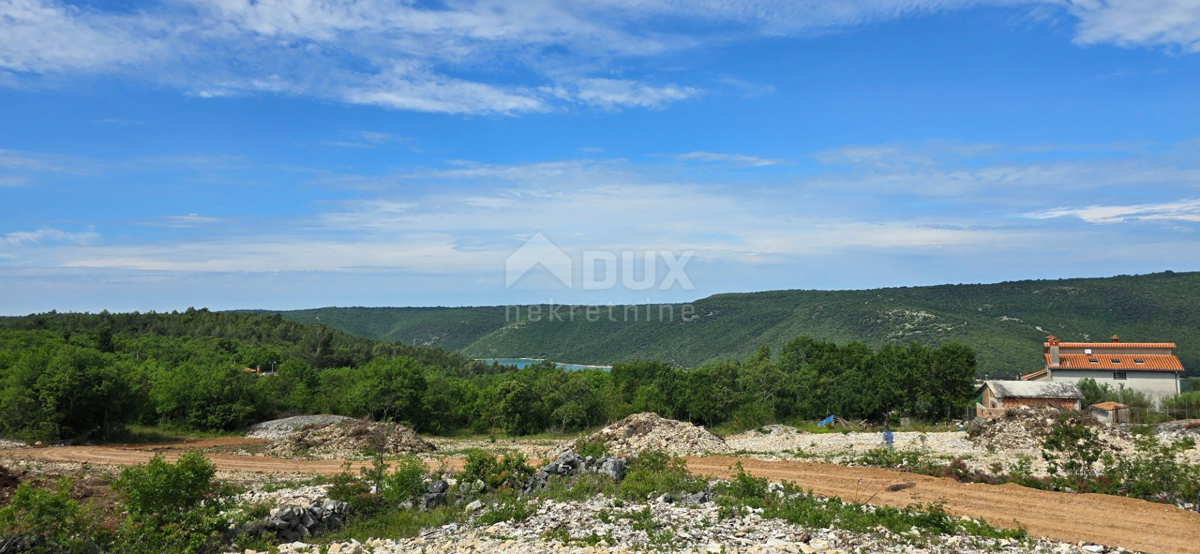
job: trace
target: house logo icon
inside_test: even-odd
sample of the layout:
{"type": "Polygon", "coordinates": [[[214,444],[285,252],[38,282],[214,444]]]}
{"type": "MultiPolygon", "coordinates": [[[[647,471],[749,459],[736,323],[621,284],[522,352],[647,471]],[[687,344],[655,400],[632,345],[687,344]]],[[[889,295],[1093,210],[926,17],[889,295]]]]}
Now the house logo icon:
{"type": "Polygon", "coordinates": [[[539,232],[526,241],[522,246],[507,258],[505,262],[506,276],[506,288],[512,287],[526,275],[540,265],[548,271],[560,282],[568,288],[572,288],[573,263],[571,258],[539,232]]]}

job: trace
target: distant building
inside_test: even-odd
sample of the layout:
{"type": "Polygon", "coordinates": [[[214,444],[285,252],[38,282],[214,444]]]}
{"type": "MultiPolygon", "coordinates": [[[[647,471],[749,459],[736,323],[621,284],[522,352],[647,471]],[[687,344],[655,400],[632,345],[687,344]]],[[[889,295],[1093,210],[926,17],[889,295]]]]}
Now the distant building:
{"type": "Polygon", "coordinates": [[[1075,383],[1084,378],[1094,379],[1098,384],[1106,384],[1115,389],[1122,386],[1145,393],[1157,404],[1165,398],[1179,394],[1184,367],[1174,353],[1175,343],[1123,343],[1119,337],[1113,336],[1109,343],[1061,342],[1051,334],[1044,344],[1044,368],[1036,372],[1022,376],[1022,380],[1064,382],[1075,383]]]}
{"type": "Polygon", "coordinates": [[[1083,395],[1073,383],[1025,381],[1006,381],[990,380],[984,382],[981,392],[980,400],[977,406],[977,417],[986,418],[1000,417],[1008,409],[1020,406],[1051,406],[1062,409],[1081,410],[1083,395]]]}
{"type": "Polygon", "coordinates": [[[1089,407],[1091,412],[1102,422],[1111,425],[1116,424],[1131,423],[1131,413],[1130,406],[1115,402],[1109,401],[1095,404],[1089,407]]]}

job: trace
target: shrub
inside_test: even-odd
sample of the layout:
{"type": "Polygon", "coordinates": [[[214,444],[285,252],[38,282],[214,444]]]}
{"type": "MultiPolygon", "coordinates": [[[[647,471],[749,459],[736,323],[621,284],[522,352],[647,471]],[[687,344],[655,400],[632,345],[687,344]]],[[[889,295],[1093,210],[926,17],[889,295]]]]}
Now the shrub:
{"type": "Polygon", "coordinates": [[[188,451],[173,465],[160,456],[156,456],[146,464],[125,468],[112,485],[118,493],[129,516],[121,530],[121,551],[158,551],[197,552],[210,551],[216,547],[221,531],[227,529],[229,523],[221,517],[223,490],[214,484],[215,466],[199,451],[188,451]]]}
{"type": "Polygon", "coordinates": [[[82,506],[70,496],[71,480],[65,478],[58,482],[53,490],[38,489],[27,484],[19,485],[9,505],[0,510],[0,536],[27,538],[34,544],[33,552],[81,553],[98,551],[106,541],[106,534],[99,526],[95,510],[89,505],[82,506]]]}
{"type": "Polygon", "coordinates": [[[389,505],[394,506],[407,501],[414,501],[424,493],[426,489],[424,482],[424,478],[427,473],[425,463],[415,456],[406,456],[401,458],[391,473],[384,477],[382,483],[382,495],[389,505]]]}
{"type": "Polygon", "coordinates": [[[479,516],[476,522],[482,525],[490,525],[504,521],[514,521],[518,522],[525,521],[531,513],[528,503],[514,495],[507,495],[502,501],[496,504],[490,509],[479,516]]]}
{"type": "Polygon", "coordinates": [[[1080,421],[1077,413],[1065,412],[1059,415],[1043,442],[1042,449],[1042,457],[1049,465],[1048,470],[1053,476],[1061,473],[1068,479],[1078,482],[1085,482],[1095,476],[1094,464],[1100,460],[1102,452],[1096,431],[1080,421]]]}
{"type": "Polygon", "coordinates": [[[499,460],[494,454],[481,450],[472,450],[467,453],[460,479],[467,482],[482,480],[490,489],[512,489],[519,488],[535,471],[527,465],[526,457],[518,452],[505,453],[499,460]]]}
{"type": "Polygon", "coordinates": [[[706,482],[690,474],[682,460],[657,451],[644,452],[631,460],[624,480],[620,483],[618,494],[622,499],[642,501],[652,496],[666,493],[674,495],[699,492],[707,486],[706,482]]]}
{"type": "Polygon", "coordinates": [[[326,495],[331,499],[348,503],[353,518],[368,517],[381,511],[383,507],[383,497],[372,494],[371,485],[362,477],[351,472],[348,461],[343,467],[343,471],[328,478],[330,486],[326,495]]]}
{"type": "Polygon", "coordinates": [[[578,455],[585,458],[589,456],[596,458],[604,457],[608,455],[608,448],[606,442],[602,439],[591,440],[581,439],[577,447],[577,451],[578,455]]]}

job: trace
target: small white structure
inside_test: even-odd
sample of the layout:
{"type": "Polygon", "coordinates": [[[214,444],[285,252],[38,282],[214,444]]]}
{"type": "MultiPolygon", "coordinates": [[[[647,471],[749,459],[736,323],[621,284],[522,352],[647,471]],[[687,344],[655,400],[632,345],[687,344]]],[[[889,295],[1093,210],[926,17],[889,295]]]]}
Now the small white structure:
{"type": "Polygon", "coordinates": [[[1100,421],[1109,425],[1131,423],[1131,407],[1127,405],[1115,402],[1109,401],[1095,404],[1089,407],[1090,410],[1100,421]]]}
{"type": "Polygon", "coordinates": [[[1123,387],[1145,393],[1156,403],[1181,392],[1181,377],[1185,370],[1179,359],[1174,355],[1175,343],[1123,343],[1119,337],[1113,336],[1109,343],[1084,343],[1062,342],[1051,334],[1044,344],[1044,369],[1022,376],[1022,380],[1065,382],[1076,383],[1085,378],[1091,378],[1099,384],[1106,384],[1115,389],[1123,387]]]}

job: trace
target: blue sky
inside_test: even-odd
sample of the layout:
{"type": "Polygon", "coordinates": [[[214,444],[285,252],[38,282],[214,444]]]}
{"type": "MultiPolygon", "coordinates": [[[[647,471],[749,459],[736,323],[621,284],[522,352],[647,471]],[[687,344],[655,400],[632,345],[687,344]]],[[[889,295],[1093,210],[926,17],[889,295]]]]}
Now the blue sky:
{"type": "Polygon", "coordinates": [[[594,0],[590,1],[224,0],[100,1],[0,0],[0,312],[273,308],[339,305],[474,305],[548,301],[584,303],[684,301],[722,292],[796,288],[836,289],[1200,270],[1200,0],[840,0],[594,0]],[[505,260],[538,232],[573,259],[578,282],[585,251],[689,254],[686,273],[694,287],[588,290],[556,284],[544,268],[506,288],[505,260]]]}

